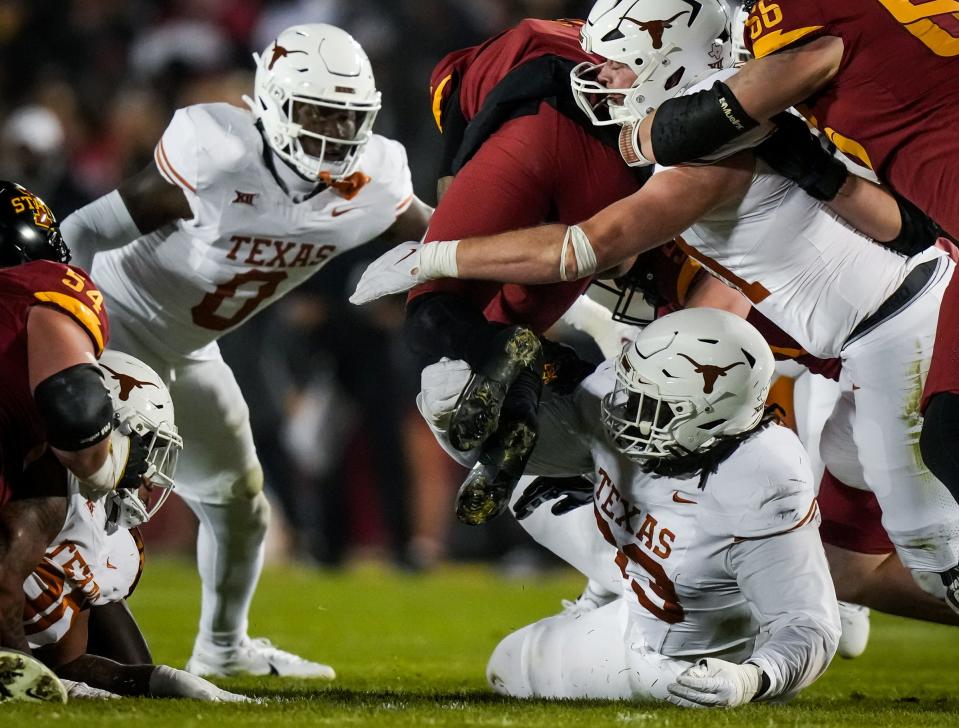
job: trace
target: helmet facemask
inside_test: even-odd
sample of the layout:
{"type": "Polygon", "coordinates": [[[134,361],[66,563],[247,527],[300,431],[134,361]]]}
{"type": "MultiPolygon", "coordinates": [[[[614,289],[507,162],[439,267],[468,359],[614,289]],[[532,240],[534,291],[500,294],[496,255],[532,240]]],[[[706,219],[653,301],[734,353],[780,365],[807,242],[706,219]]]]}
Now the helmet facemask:
{"type": "Polygon", "coordinates": [[[328,100],[287,93],[278,85],[272,85],[268,91],[275,100],[275,115],[277,119],[270,129],[264,123],[264,131],[272,151],[305,179],[319,181],[324,172],[333,180],[349,176],[355,170],[361,149],[370,139],[374,122],[380,107],[379,98],[374,102],[362,103],[328,100]],[[307,118],[312,110],[314,116],[335,115],[345,112],[352,114],[351,124],[354,130],[352,136],[341,137],[310,130],[307,118]],[[319,149],[312,148],[314,142],[319,144],[319,149]],[[306,123],[298,123],[297,119],[306,123]]]}
{"type": "MultiPolygon", "coordinates": [[[[635,382],[631,383],[625,368],[628,364],[621,357],[616,363],[616,382],[613,390],[602,399],[602,415],[603,423],[611,440],[622,453],[632,460],[642,462],[652,459],[677,457],[691,452],[677,441],[674,432],[677,426],[695,416],[697,412],[694,404],[685,398],[677,397],[657,396],[654,385],[637,390],[635,382]]],[[[704,445],[713,438],[704,438],[704,445]]]]}
{"type": "Polygon", "coordinates": [[[253,98],[244,97],[254,116],[270,149],[300,176],[310,181],[327,182],[345,178],[356,170],[361,150],[371,137],[374,120],[381,106],[381,93],[377,91],[369,59],[355,40],[340,28],[325,24],[303,24],[286,29],[260,54],[253,54],[256,65],[253,98]],[[328,117],[345,112],[351,115],[348,124],[328,117]],[[350,133],[338,132],[337,127],[350,129],[350,133]]]}

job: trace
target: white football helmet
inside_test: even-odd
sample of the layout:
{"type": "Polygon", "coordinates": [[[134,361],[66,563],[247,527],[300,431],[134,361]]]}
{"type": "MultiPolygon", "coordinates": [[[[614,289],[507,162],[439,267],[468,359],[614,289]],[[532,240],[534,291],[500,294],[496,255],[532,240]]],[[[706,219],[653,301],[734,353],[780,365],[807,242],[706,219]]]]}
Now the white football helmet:
{"type": "Polygon", "coordinates": [[[360,151],[370,138],[375,117],[381,106],[381,95],[376,89],[371,65],[361,46],[345,31],[329,24],[302,24],[285,29],[261,54],[253,54],[256,65],[253,98],[243,97],[261,126],[267,142],[274,153],[293,167],[296,172],[308,180],[318,180],[325,171],[333,180],[348,176],[355,170],[360,151]],[[306,105],[330,112],[349,110],[356,113],[356,130],[353,138],[339,138],[311,131],[295,121],[294,105],[306,105]],[[304,137],[321,141],[320,154],[312,155],[306,152],[301,141],[304,137]],[[329,144],[346,151],[340,159],[329,159],[329,144]]]}
{"type": "Polygon", "coordinates": [[[694,308],[672,313],[649,324],[632,343],[627,344],[616,362],[616,385],[602,401],[603,422],[613,444],[628,457],[638,461],[681,456],[714,445],[717,437],[744,433],[756,426],[762,418],[774,368],[774,356],[760,333],[742,318],[718,309],[694,308]]]}
{"type": "Polygon", "coordinates": [[[151,484],[138,490],[119,488],[107,495],[108,531],[112,532],[119,528],[131,528],[146,522],[160,509],[174,486],[174,474],[183,443],[175,424],[173,403],[166,385],[154,370],[133,356],[113,350],[105,350],[98,361],[114,406],[114,428],[124,434],[135,433],[143,438],[148,450],[147,457],[148,468],[143,478],[151,484]]]}
{"type": "Polygon", "coordinates": [[[665,101],[678,95],[714,70],[731,66],[732,60],[732,44],[730,23],[723,0],[597,0],[581,32],[581,44],[585,51],[626,65],[638,75],[632,86],[625,88],[608,88],[595,78],[603,64],[580,63],[571,72],[571,86],[577,103],[595,125],[637,123],[665,101]]]}

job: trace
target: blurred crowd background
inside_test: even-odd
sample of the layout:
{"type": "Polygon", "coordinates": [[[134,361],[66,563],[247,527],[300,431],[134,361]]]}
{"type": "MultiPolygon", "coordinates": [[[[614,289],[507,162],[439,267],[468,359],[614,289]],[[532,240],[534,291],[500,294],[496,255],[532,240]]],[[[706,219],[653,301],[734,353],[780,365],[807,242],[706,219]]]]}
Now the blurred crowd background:
{"type": "MultiPolygon", "coordinates": [[[[239,105],[252,88],[252,51],[261,51],[284,27],[303,22],[330,22],[352,33],[370,56],[384,104],[375,131],[406,144],[418,196],[433,205],[440,141],[429,110],[428,85],[431,68],[447,52],[478,43],[525,18],[586,17],[591,1],[555,0],[0,0],[0,178],[19,180],[45,199],[60,219],[152,162],[154,147],[175,109],[200,102],[225,101],[239,105]]],[[[428,568],[447,559],[493,559],[514,570],[535,567],[544,559],[509,517],[482,528],[461,527],[452,520],[452,499],[464,473],[437,447],[414,407],[421,363],[413,360],[399,335],[404,303],[396,299],[359,310],[345,300],[364,264],[385,248],[374,243],[355,254],[334,260],[307,284],[252,319],[220,343],[247,397],[275,516],[271,534],[271,557],[337,565],[356,559],[378,558],[409,568],[428,568]]],[[[147,537],[151,549],[192,550],[195,530],[190,512],[172,499],[147,537]]]]}

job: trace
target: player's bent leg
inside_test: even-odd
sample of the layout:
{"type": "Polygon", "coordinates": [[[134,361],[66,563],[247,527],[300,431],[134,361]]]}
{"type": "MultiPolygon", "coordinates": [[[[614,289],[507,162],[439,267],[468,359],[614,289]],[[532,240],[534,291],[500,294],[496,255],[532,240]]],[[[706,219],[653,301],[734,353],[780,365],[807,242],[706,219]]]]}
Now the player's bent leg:
{"type": "MultiPolygon", "coordinates": [[[[487,665],[487,680],[494,691],[500,694],[522,698],[605,699],[637,700],[666,698],[666,684],[672,681],[673,673],[666,674],[660,666],[645,659],[628,635],[626,603],[621,599],[581,616],[559,615],[540,620],[509,635],[497,645],[487,665]]],[[[676,665],[676,661],[663,661],[665,665],[676,665]]]]}
{"type": "Polygon", "coordinates": [[[34,657],[12,650],[0,649],[0,703],[8,701],[50,702],[67,703],[67,691],[62,683],[51,670],[34,657]]]}

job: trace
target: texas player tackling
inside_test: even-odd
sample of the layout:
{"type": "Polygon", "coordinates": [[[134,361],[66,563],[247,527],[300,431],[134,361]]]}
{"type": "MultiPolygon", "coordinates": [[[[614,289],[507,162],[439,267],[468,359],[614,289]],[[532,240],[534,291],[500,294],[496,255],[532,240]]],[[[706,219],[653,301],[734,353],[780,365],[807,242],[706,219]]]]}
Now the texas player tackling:
{"type": "MultiPolygon", "coordinates": [[[[606,362],[569,397],[546,397],[538,413],[539,437],[526,472],[551,476],[587,476],[594,484],[592,542],[607,542],[582,549],[577,567],[622,597],[587,614],[563,614],[528,625],[504,639],[491,656],[486,675],[495,691],[516,697],[662,699],[688,706],[734,706],[753,700],[783,700],[813,682],[828,666],[839,638],[839,618],[833,588],[818,532],[818,510],[807,456],[795,435],[763,414],[773,369],[773,355],[759,333],[734,314],[702,307],[673,313],[651,323],[619,356],[606,362]],[[619,570],[619,585],[608,577],[619,570]]],[[[449,393],[458,391],[468,375],[456,362],[441,362],[423,371],[424,389],[417,403],[437,437],[448,451],[449,393]],[[446,378],[445,396],[430,384],[446,378]]],[[[590,535],[574,533],[578,543],[590,543],[590,535]]]]}
{"type": "Polygon", "coordinates": [[[332,678],[332,668],[302,659],[247,636],[247,612],[261,567],[268,510],[245,402],[215,340],[322,268],[333,257],[384,234],[401,239],[423,235],[430,209],[414,198],[404,147],[370,131],[380,103],[368,59],[356,42],[339,28],[316,24],[295,26],[283,32],[256,58],[255,92],[248,111],[224,104],[202,104],[178,110],[156,148],[155,164],[108,195],[74,213],[64,222],[64,235],[92,265],[113,308],[115,345],[147,362],[168,382],[190,447],[180,466],[180,492],[199,518],[198,562],[203,588],[200,628],[188,668],[198,674],[271,673],[332,678]]]}

